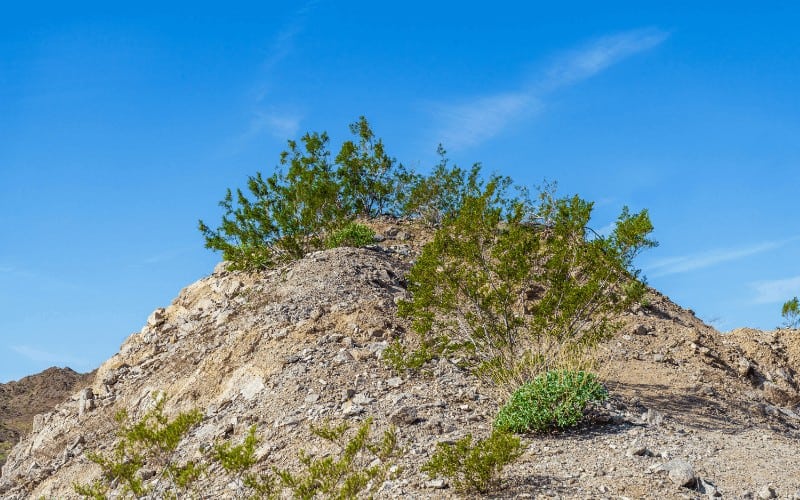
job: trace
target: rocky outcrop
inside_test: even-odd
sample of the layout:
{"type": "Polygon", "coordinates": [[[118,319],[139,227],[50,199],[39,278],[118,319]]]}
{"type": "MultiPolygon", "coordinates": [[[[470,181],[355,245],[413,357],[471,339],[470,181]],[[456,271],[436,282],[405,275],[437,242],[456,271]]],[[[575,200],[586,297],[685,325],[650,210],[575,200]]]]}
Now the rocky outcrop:
{"type": "MultiPolygon", "coordinates": [[[[387,368],[381,357],[392,339],[406,335],[407,324],[396,316],[397,302],[406,296],[403,278],[426,235],[411,224],[378,226],[380,245],[361,249],[343,248],[314,253],[291,265],[261,273],[230,272],[221,264],[212,275],[186,287],[170,305],[152,313],[141,330],[125,340],[118,353],[100,367],[93,383],[34,420],[32,431],[12,450],[0,481],[0,497],[14,499],[33,497],[74,498],[73,483],[97,479],[100,470],[85,457],[88,450],[111,449],[115,440],[114,413],[124,408],[134,419],[152,408],[154,394],[168,394],[167,415],[198,408],[204,419],[177,448],[177,460],[202,457],[220,439],[240,440],[254,424],[261,442],[257,452],[259,469],[296,468],[301,450],[320,457],[332,449],[309,431],[309,425],[325,421],[358,423],[372,417],[376,433],[395,425],[404,454],[399,460],[401,475],[381,486],[378,497],[455,497],[445,478],[430,478],[419,470],[440,442],[487,435],[504,396],[459,367],[459,359],[443,359],[428,365],[423,373],[400,375],[387,368]]],[[[760,492],[767,487],[787,498],[800,488],[800,467],[795,458],[800,442],[792,382],[798,367],[790,349],[768,348],[776,357],[748,347],[733,334],[720,334],[654,291],[649,304],[623,317],[623,331],[601,347],[599,370],[612,394],[611,402],[592,410],[590,426],[557,435],[525,436],[526,454],[505,471],[500,496],[530,498],[538,496],[659,498],[760,492]],[[776,402],[777,390],[788,395],[776,402]]],[[[233,497],[231,482],[213,464],[199,485],[208,498],[233,497]]]]}

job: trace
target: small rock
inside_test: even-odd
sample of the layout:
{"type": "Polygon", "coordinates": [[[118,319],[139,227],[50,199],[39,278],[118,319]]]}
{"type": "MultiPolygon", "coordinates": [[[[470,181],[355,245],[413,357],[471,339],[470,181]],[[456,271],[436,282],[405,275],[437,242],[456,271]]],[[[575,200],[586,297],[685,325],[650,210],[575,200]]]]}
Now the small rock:
{"type": "Polygon", "coordinates": [[[364,409],[361,405],[354,404],[350,401],[346,401],[342,406],[342,412],[345,417],[350,417],[359,415],[364,413],[364,409]]]}
{"type": "Polygon", "coordinates": [[[777,498],[776,490],[770,485],[764,485],[756,494],[756,498],[763,500],[767,500],[777,498]]]}
{"type": "Polygon", "coordinates": [[[389,387],[396,388],[400,386],[403,382],[402,378],[398,377],[389,378],[386,382],[389,387]]]}
{"type": "Polygon", "coordinates": [[[660,425],[663,421],[663,416],[661,413],[651,409],[649,409],[641,415],[641,420],[645,423],[655,425],[660,425]]]}
{"type": "Polygon", "coordinates": [[[366,395],[362,393],[358,393],[360,394],[355,394],[352,399],[353,404],[360,405],[364,405],[369,404],[373,402],[373,399],[366,395]]]}
{"type": "Polygon", "coordinates": [[[310,393],[305,397],[304,401],[305,403],[310,404],[316,403],[319,399],[320,398],[319,394],[315,393],[310,393]]]}
{"type": "Polygon", "coordinates": [[[78,407],[78,412],[79,416],[83,416],[86,412],[90,411],[95,408],[94,401],[94,396],[92,388],[86,388],[80,392],[79,402],[78,407]]]}
{"type": "Polygon", "coordinates": [[[653,361],[659,363],[664,362],[665,359],[663,354],[657,353],[653,355],[653,361]]]}
{"type": "Polygon", "coordinates": [[[742,357],[738,361],[736,366],[737,372],[740,377],[748,377],[752,372],[752,364],[746,358],[742,357]]]}
{"type": "Polygon", "coordinates": [[[697,490],[701,493],[706,495],[710,497],[720,497],[723,495],[714,484],[709,481],[701,478],[697,478],[697,490]]]}
{"type": "Polygon", "coordinates": [[[427,488],[436,489],[444,489],[448,486],[444,479],[433,479],[435,480],[430,480],[425,483],[425,487],[427,488]]]}
{"type": "Polygon", "coordinates": [[[417,415],[417,411],[413,407],[405,406],[392,413],[389,417],[390,422],[396,425],[412,425],[421,419],[417,415]]]}
{"type": "Polygon", "coordinates": [[[148,317],[147,321],[147,325],[151,327],[155,327],[159,326],[164,323],[165,319],[165,308],[158,308],[148,317]]]}
{"type": "Polygon", "coordinates": [[[354,389],[350,388],[342,390],[342,401],[346,401],[351,399],[356,393],[354,389]]]}
{"type": "Polygon", "coordinates": [[[649,329],[644,325],[639,325],[633,328],[633,334],[638,335],[646,335],[649,333],[649,329]]]}
{"type": "Polygon", "coordinates": [[[629,457],[639,456],[644,457],[652,457],[656,455],[645,446],[634,446],[629,448],[626,452],[626,456],[629,457]]]}

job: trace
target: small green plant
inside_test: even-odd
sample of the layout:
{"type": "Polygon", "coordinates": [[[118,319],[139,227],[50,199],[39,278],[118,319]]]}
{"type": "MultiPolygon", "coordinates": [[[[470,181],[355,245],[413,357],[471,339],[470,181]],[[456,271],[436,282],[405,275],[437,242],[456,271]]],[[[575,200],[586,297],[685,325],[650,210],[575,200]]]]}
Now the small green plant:
{"type": "Polygon", "coordinates": [[[174,459],[175,449],[188,432],[202,421],[202,414],[197,410],[181,413],[171,420],[163,414],[167,398],[161,394],[154,396],[155,404],[139,421],[132,422],[124,410],[117,413],[115,418],[120,427],[118,431],[118,442],[110,456],[92,452],[87,454],[89,460],[99,465],[102,471],[102,478],[90,484],[74,484],[74,490],[81,496],[96,499],[105,499],[113,483],[119,483],[122,489],[120,493],[137,498],[177,498],[178,493],[191,491],[193,485],[203,472],[205,467],[192,461],[179,465],[174,459]],[[156,473],[156,482],[151,485],[146,485],[140,473],[145,465],[156,473]]]}
{"type": "Polygon", "coordinates": [[[798,328],[800,325],[800,302],[796,296],[791,300],[785,302],[782,307],[782,315],[785,321],[785,326],[788,328],[798,328]]]}
{"type": "Polygon", "coordinates": [[[495,428],[502,431],[518,433],[533,432],[541,432],[572,427],[576,425],[583,419],[584,411],[588,404],[607,399],[607,392],[594,375],[581,371],[558,370],[545,373],[524,384],[515,391],[508,402],[499,412],[494,423],[495,428]]]}
{"type": "Polygon", "coordinates": [[[375,233],[370,227],[356,222],[350,222],[342,228],[335,231],[327,238],[326,245],[327,248],[335,248],[344,246],[351,247],[362,247],[374,243],[375,233]]]}
{"type": "Polygon", "coordinates": [[[495,430],[488,439],[473,441],[471,433],[452,444],[442,442],[438,443],[436,451],[429,461],[422,467],[422,471],[428,473],[431,478],[439,476],[447,477],[451,481],[454,488],[461,491],[486,493],[493,485],[504,467],[518,458],[525,450],[519,438],[508,433],[495,430]]]}
{"type": "Polygon", "coordinates": [[[382,439],[374,442],[369,440],[371,419],[367,419],[349,440],[345,438],[349,427],[346,422],[336,426],[325,424],[319,427],[312,427],[312,433],[339,446],[343,452],[339,458],[329,455],[318,459],[301,452],[299,459],[305,470],[299,473],[293,473],[288,470],[276,471],[282,483],[290,489],[295,498],[311,499],[318,495],[325,498],[346,499],[354,498],[361,493],[374,493],[387,478],[394,464],[393,460],[400,452],[397,445],[397,437],[394,429],[385,431],[382,439]]]}
{"type": "Polygon", "coordinates": [[[215,445],[213,451],[213,457],[223,468],[226,472],[234,477],[240,492],[250,492],[249,497],[245,494],[237,495],[237,498],[248,498],[268,499],[277,498],[279,493],[277,482],[274,476],[266,474],[257,474],[251,471],[257,460],[255,453],[259,440],[256,435],[256,426],[252,425],[249,430],[248,434],[242,443],[238,445],[233,445],[227,441],[215,445]]]}

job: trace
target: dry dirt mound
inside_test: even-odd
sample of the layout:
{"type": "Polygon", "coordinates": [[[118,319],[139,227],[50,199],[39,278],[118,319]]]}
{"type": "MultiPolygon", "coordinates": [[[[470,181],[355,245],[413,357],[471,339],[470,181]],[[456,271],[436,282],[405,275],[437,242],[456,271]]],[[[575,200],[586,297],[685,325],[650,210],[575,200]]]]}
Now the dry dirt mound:
{"type": "MultiPolygon", "coordinates": [[[[221,438],[241,439],[254,424],[263,443],[257,451],[260,469],[296,467],[301,449],[317,456],[332,451],[309,431],[309,425],[326,420],[356,423],[372,416],[377,433],[395,424],[404,453],[400,477],[383,485],[378,497],[457,497],[445,482],[432,482],[419,470],[440,441],[454,441],[468,433],[485,437],[501,402],[500,395],[446,358],[428,367],[427,373],[398,377],[379,359],[391,339],[405,335],[407,325],[396,317],[396,301],[406,296],[403,277],[426,235],[412,226],[385,222],[380,228],[381,246],[363,249],[344,248],[315,253],[289,266],[259,274],[228,272],[221,265],[214,274],[185,288],[169,307],[155,311],[140,332],[133,334],[99,370],[90,391],[82,391],[34,421],[33,430],[12,450],[0,481],[0,497],[15,499],[32,497],[73,498],[72,483],[96,479],[100,470],[85,457],[88,450],[108,449],[115,443],[113,413],[123,408],[136,417],[153,406],[152,395],[162,390],[170,395],[167,414],[200,408],[204,421],[179,445],[179,458],[196,458],[221,438]]],[[[771,486],[777,495],[788,499],[800,489],[800,474],[796,376],[798,352],[790,331],[720,334],[654,291],[649,306],[625,315],[625,329],[601,348],[602,371],[613,398],[594,413],[592,425],[562,435],[526,436],[527,452],[505,472],[497,497],[627,498],[693,498],[722,492],[726,497],[746,493],[767,495],[771,486]],[[689,463],[698,479],[692,488],[677,486],[666,471],[677,459],[689,463]]],[[[207,498],[233,498],[228,480],[213,466],[202,480],[201,489],[207,498]]]]}

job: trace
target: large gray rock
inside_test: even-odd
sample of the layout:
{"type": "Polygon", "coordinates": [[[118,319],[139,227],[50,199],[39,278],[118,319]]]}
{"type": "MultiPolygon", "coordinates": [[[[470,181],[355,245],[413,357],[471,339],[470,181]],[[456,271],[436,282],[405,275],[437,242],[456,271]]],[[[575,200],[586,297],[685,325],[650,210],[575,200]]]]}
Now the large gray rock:
{"type": "Polygon", "coordinates": [[[675,484],[682,487],[693,487],[696,482],[696,476],[692,466],[687,461],[679,459],[675,459],[659,466],[658,471],[666,472],[670,480],[675,484]]]}

